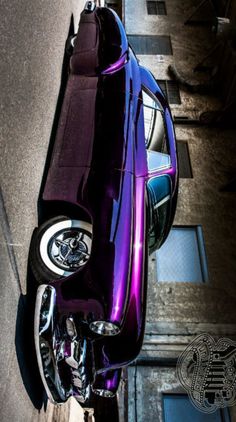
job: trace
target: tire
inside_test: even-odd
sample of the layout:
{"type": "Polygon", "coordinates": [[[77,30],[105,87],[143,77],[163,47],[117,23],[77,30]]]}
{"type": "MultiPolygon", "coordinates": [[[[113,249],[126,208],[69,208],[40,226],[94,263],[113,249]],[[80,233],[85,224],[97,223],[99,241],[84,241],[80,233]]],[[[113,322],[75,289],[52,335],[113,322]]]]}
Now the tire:
{"type": "Polygon", "coordinates": [[[84,266],[87,262],[90,256],[92,239],[92,228],[91,224],[86,222],[69,218],[65,216],[58,216],[47,221],[33,232],[30,248],[29,259],[32,271],[38,283],[44,283],[69,276],[84,266]]]}

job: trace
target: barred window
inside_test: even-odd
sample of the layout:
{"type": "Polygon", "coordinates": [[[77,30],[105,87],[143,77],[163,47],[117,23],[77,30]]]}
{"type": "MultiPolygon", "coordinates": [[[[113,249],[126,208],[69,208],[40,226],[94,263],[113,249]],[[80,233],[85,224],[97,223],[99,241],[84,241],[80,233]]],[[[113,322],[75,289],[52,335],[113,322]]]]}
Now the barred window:
{"type": "Polygon", "coordinates": [[[177,226],[172,228],[167,239],[160,249],[156,252],[157,260],[157,282],[186,282],[199,283],[208,281],[208,275],[207,262],[203,236],[202,227],[200,226],[177,226]]]}
{"type": "Polygon", "coordinates": [[[177,141],[177,147],[179,166],[179,177],[182,178],[191,178],[193,177],[189,151],[188,147],[188,143],[185,141],[177,141]]]}
{"type": "Polygon", "coordinates": [[[165,1],[158,0],[156,1],[147,1],[147,11],[149,15],[165,15],[167,14],[166,9],[165,1]]]}
{"type": "Polygon", "coordinates": [[[172,80],[163,80],[157,79],[157,82],[160,87],[164,93],[170,105],[171,104],[181,104],[180,92],[179,91],[179,86],[177,82],[172,80]]]}
{"type": "Polygon", "coordinates": [[[128,35],[128,39],[131,46],[136,54],[145,55],[143,54],[150,55],[154,55],[158,54],[163,55],[172,55],[172,49],[171,40],[169,36],[161,35],[128,35]]]}

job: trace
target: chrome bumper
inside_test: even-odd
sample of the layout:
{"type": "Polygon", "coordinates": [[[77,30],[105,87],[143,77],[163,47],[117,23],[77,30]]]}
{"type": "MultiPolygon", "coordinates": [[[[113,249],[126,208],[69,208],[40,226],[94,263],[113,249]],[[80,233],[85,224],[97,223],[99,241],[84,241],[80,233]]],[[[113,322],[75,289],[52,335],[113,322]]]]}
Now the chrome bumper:
{"type": "MultiPolygon", "coordinates": [[[[56,291],[54,287],[47,285],[42,285],[38,288],[36,300],[34,327],[34,333],[36,352],[39,369],[42,381],[49,399],[54,404],[62,404],[72,395],[79,403],[85,403],[89,396],[95,377],[94,361],[92,344],[85,338],[78,338],[76,327],[73,320],[73,316],[67,317],[64,323],[59,323],[57,319],[58,311],[56,303],[56,291]]],[[[103,386],[104,382],[100,383],[98,379],[95,385],[101,389],[94,392],[105,395],[103,386]]],[[[109,377],[109,386],[110,384],[110,375],[109,377]]],[[[112,392],[106,391],[107,394],[112,392]]]]}
{"type": "Polygon", "coordinates": [[[55,320],[55,314],[56,292],[53,287],[46,285],[42,285],[38,288],[36,301],[34,327],[34,333],[36,352],[40,374],[48,397],[51,402],[55,404],[62,403],[68,399],[69,395],[63,386],[59,375],[55,350],[55,334],[54,330],[55,320]]]}

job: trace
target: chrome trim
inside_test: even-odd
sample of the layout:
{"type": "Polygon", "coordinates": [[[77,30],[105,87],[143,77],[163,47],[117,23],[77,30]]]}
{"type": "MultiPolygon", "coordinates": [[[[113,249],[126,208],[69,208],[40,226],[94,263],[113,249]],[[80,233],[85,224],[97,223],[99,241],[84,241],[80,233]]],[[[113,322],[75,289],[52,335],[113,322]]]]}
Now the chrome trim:
{"type": "Polygon", "coordinates": [[[89,399],[90,395],[91,388],[89,384],[84,391],[84,394],[83,395],[77,394],[73,394],[73,396],[77,401],[79,403],[84,403],[89,399]]]}
{"type": "MultiPolygon", "coordinates": [[[[65,358],[66,363],[71,367],[77,370],[79,366],[79,364],[76,358],[78,353],[78,343],[74,341],[72,341],[70,347],[71,345],[71,355],[65,358]]],[[[73,371],[72,372],[73,374],[73,371]]]]}
{"type": "Polygon", "coordinates": [[[92,389],[93,392],[98,395],[104,397],[110,398],[115,396],[115,395],[112,391],[103,389],[92,389]]]}
{"type": "Polygon", "coordinates": [[[67,333],[72,340],[76,339],[77,333],[76,327],[74,321],[72,317],[70,317],[66,319],[66,327],[67,333]]]}
{"type": "Polygon", "coordinates": [[[60,404],[65,402],[70,396],[74,396],[78,402],[84,403],[89,398],[91,373],[94,367],[92,361],[89,362],[90,353],[86,339],[78,339],[75,325],[72,316],[65,319],[62,327],[58,322],[56,318],[56,292],[55,288],[49,285],[42,285],[38,288],[36,301],[34,327],[34,332],[36,352],[39,369],[43,384],[49,399],[53,404],[60,404]],[[64,380],[64,375],[59,372],[64,361],[68,366],[67,380],[64,380]],[[68,334],[66,338],[63,335],[68,327],[68,321],[70,321],[73,337],[68,334]]]}
{"type": "MultiPolygon", "coordinates": [[[[44,373],[41,354],[40,350],[40,346],[39,337],[42,330],[40,332],[40,314],[42,303],[43,296],[45,298],[46,293],[47,285],[41,285],[38,289],[37,293],[36,302],[35,312],[34,323],[34,334],[36,353],[39,369],[42,381],[48,397],[50,401],[54,404],[56,404],[56,403],[47,384],[44,374],[44,373]]],[[[55,300],[55,295],[56,297],[55,289],[51,288],[49,288],[51,292],[51,298],[50,302],[51,306],[50,308],[52,308],[52,303],[54,306],[55,300]]],[[[48,318],[45,326],[49,325],[49,318],[48,318]]]]}
{"type": "Polygon", "coordinates": [[[170,199],[170,195],[168,195],[165,197],[159,202],[154,206],[154,209],[156,209],[163,205],[165,203],[170,199]]]}
{"type": "Polygon", "coordinates": [[[111,322],[107,321],[92,321],[89,326],[91,330],[97,334],[105,336],[114,336],[119,334],[120,333],[120,329],[118,326],[111,322]]]}
{"type": "Polygon", "coordinates": [[[85,5],[84,10],[91,13],[92,12],[95,10],[96,6],[95,2],[91,0],[89,1],[87,1],[85,5]]]}
{"type": "Polygon", "coordinates": [[[70,42],[72,47],[73,49],[75,45],[75,41],[77,37],[77,36],[76,34],[73,38],[72,37],[70,42]]]}
{"type": "MultiPolygon", "coordinates": [[[[74,359],[77,363],[77,368],[72,370],[72,382],[74,386],[77,390],[73,390],[73,395],[78,401],[83,403],[89,398],[90,388],[89,380],[90,378],[88,372],[88,367],[87,369],[88,362],[86,362],[87,358],[87,340],[85,339],[80,341],[76,344],[80,347],[79,348],[78,352],[74,359]]],[[[66,363],[69,363],[68,359],[66,363]]]]}
{"type": "Polygon", "coordinates": [[[65,390],[61,382],[60,376],[58,371],[56,358],[52,343],[54,342],[54,318],[56,298],[56,291],[52,286],[46,285],[42,285],[38,288],[36,300],[34,327],[34,335],[36,352],[39,369],[42,381],[48,397],[53,404],[57,404],[64,403],[69,396],[69,392],[65,390]],[[52,393],[54,388],[54,394],[52,393]]]}

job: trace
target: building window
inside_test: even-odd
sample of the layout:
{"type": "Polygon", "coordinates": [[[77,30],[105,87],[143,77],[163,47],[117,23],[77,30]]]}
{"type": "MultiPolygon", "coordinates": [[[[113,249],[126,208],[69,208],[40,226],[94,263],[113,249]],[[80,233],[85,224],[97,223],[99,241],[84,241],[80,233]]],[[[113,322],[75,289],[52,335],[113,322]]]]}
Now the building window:
{"type": "Polygon", "coordinates": [[[145,55],[143,54],[150,55],[158,55],[156,54],[165,55],[172,55],[172,49],[171,40],[169,36],[147,35],[128,35],[128,39],[131,46],[136,54],[145,55]]]}
{"type": "Polygon", "coordinates": [[[163,394],[163,406],[164,422],[178,422],[182,421],[201,422],[230,422],[229,412],[227,408],[221,409],[217,409],[214,413],[208,414],[204,413],[199,410],[192,404],[187,395],[181,394],[163,394]]]}
{"type": "Polygon", "coordinates": [[[167,239],[161,248],[156,252],[157,262],[157,282],[186,282],[199,283],[208,281],[208,273],[206,256],[202,230],[201,226],[180,226],[178,227],[173,227],[167,239]]]}
{"type": "Polygon", "coordinates": [[[165,95],[170,105],[171,104],[181,104],[180,92],[179,91],[179,86],[177,82],[172,80],[159,80],[158,78],[157,82],[160,87],[165,95]]]}
{"type": "Polygon", "coordinates": [[[165,15],[167,14],[166,9],[165,1],[158,0],[156,1],[147,1],[147,11],[149,15],[165,15]]]}
{"type": "Polygon", "coordinates": [[[188,145],[188,143],[184,141],[177,141],[177,147],[179,166],[179,177],[182,178],[192,178],[192,171],[189,152],[188,145]]]}

